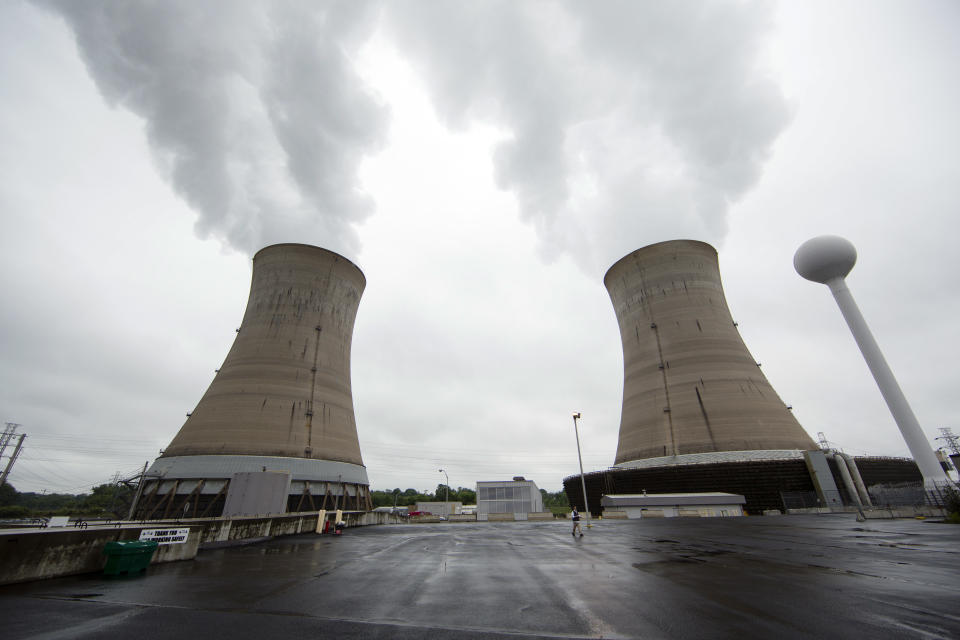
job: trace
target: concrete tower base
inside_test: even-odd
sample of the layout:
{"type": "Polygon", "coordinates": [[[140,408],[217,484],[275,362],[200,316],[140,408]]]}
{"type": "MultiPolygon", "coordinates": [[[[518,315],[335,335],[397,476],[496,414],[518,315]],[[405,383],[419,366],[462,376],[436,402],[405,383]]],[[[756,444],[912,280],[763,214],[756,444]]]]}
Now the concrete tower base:
{"type": "MultiPolygon", "coordinates": [[[[754,516],[766,511],[798,507],[793,501],[802,500],[807,507],[819,506],[813,478],[801,452],[801,457],[791,458],[728,462],[687,463],[641,468],[615,468],[585,474],[585,480],[588,502],[595,517],[601,514],[601,496],[618,494],[723,492],[742,495],[746,498],[745,511],[754,516]]],[[[922,478],[914,460],[897,458],[857,457],[856,463],[876,506],[885,506],[889,501],[883,497],[902,493],[908,504],[923,502],[922,478]]],[[[572,504],[583,504],[580,475],[573,475],[563,479],[564,488],[572,504]]],[[[836,463],[831,460],[830,470],[844,506],[854,505],[856,499],[846,488],[836,463]]]]}
{"type": "Polygon", "coordinates": [[[266,471],[289,473],[291,481],[286,512],[311,511],[321,509],[370,510],[372,506],[368,485],[367,471],[364,466],[341,462],[289,457],[218,455],[159,457],[147,472],[142,491],[133,513],[133,519],[161,519],[173,517],[196,517],[219,516],[222,512],[233,475],[237,473],[266,471]]]}

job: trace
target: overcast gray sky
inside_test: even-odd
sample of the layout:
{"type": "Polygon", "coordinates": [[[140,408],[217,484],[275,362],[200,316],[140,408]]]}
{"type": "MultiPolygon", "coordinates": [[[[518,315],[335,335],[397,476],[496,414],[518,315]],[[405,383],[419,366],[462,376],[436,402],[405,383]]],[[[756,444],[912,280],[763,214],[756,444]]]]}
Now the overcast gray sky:
{"type": "Polygon", "coordinates": [[[29,435],[10,480],[19,490],[80,491],[141,467],[167,445],[208,385],[231,345],[246,303],[252,252],[274,242],[305,242],[341,252],[368,276],[354,334],[352,381],[361,448],[373,488],[433,489],[447,470],[453,487],[522,475],[553,491],[578,468],[571,413],[582,411],[581,438],[587,471],[613,464],[622,394],[622,359],[617,324],[601,278],[606,268],[631,250],[675,237],[705,240],[717,246],[728,302],[749,349],[807,431],[855,454],[909,454],[826,287],[802,280],[792,269],[793,251],[809,237],[829,233],[850,238],[861,256],[848,282],[929,438],[956,424],[958,286],[955,240],[960,204],[960,37],[960,5],[950,1],[712,2],[325,2],[11,2],[0,4],[0,417],[29,435]]]}

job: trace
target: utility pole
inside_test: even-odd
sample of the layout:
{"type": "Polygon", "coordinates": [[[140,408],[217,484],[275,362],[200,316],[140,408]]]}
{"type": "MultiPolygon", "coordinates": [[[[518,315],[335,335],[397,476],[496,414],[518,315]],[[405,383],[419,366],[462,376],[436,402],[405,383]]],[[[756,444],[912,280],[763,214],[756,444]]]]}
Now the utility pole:
{"type": "Polygon", "coordinates": [[[144,465],[143,469],[139,475],[139,479],[136,492],[131,504],[127,519],[132,520],[139,500],[142,494],[146,472],[149,461],[146,461],[144,465]]]}
{"type": "MultiPolygon", "coordinates": [[[[586,492],[584,476],[578,431],[577,420],[581,418],[580,411],[572,415],[573,417],[577,447],[581,481],[584,503],[584,516],[588,521],[590,518],[590,513],[588,505],[587,492],[586,492]]],[[[592,526],[588,523],[588,527],[592,526]]]]}
{"type": "Polygon", "coordinates": [[[447,473],[444,469],[440,469],[437,471],[444,473],[446,480],[446,484],[444,485],[445,489],[445,502],[449,502],[449,477],[447,473]]]}

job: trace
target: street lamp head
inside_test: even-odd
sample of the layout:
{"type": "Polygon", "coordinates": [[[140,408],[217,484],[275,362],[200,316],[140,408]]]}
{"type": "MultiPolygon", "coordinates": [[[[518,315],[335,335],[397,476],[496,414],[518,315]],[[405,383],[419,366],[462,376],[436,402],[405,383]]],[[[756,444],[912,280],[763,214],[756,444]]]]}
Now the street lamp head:
{"type": "Polygon", "coordinates": [[[581,413],[579,412],[577,412],[573,414],[573,417],[576,419],[580,419],[581,417],[581,413]]]}

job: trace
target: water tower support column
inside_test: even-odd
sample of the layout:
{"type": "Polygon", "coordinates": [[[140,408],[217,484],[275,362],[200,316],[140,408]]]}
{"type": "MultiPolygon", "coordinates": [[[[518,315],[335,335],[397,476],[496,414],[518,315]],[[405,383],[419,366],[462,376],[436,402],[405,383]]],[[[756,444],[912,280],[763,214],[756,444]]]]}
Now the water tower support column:
{"type": "Polygon", "coordinates": [[[952,484],[939,463],[902,391],[873,336],[844,279],[856,262],[856,250],[850,242],[837,236],[821,236],[805,242],[797,251],[794,258],[794,265],[798,273],[806,279],[828,285],[849,327],[923,477],[925,487],[929,490],[943,485],[952,484]]]}

